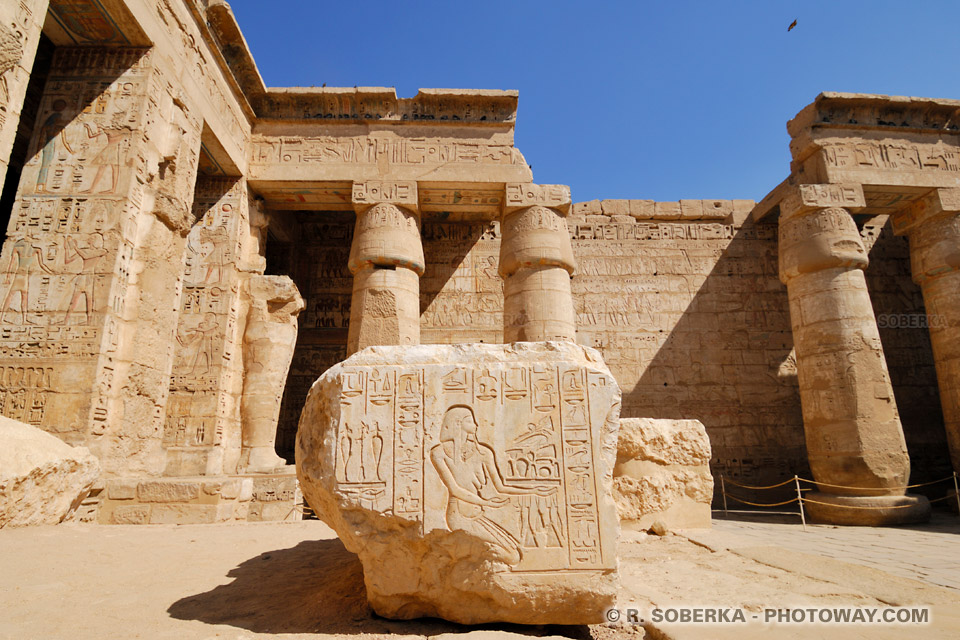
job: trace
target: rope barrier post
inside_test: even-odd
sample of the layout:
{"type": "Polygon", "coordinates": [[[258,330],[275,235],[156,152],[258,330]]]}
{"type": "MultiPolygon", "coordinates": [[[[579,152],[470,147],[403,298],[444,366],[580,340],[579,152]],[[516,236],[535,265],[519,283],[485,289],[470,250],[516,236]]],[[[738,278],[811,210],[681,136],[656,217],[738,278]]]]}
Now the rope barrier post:
{"type": "MultiPolygon", "coordinates": [[[[725,518],[728,514],[727,501],[727,495],[725,490],[725,486],[724,477],[722,473],[720,474],[721,486],[721,491],[723,499],[724,512],[725,518]]],[[[956,478],[955,481],[956,484],[956,478]]]]}
{"type": "Polygon", "coordinates": [[[804,532],[807,531],[803,504],[803,500],[801,492],[799,479],[797,475],[795,475],[794,478],[797,494],[797,498],[804,532]]]}
{"type": "Polygon", "coordinates": [[[957,502],[958,510],[958,514],[960,514],[960,487],[958,487],[958,483],[957,474],[956,470],[953,473],[953,481],[955,489],[955,497],[957,502]]]}

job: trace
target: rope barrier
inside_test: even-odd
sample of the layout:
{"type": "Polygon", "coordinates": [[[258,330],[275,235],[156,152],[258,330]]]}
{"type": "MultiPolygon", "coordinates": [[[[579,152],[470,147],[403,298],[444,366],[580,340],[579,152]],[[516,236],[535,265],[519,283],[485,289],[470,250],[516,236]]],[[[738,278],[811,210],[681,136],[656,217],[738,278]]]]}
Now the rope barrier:
{"type": "MultiPolygon", "coordinates": [[[[933,485],[952,480],[955,490],[942,497],[928,500],[932,503],[948,500],[956,500],[960,509],[960,484],[956,471],[954,474],[942,479],[900,487],[869,488],[830,484],[802,478],[795,476],[791,479],[777,484],[766,486],[759,486],[747,485],[728,480],[720,473],[721,494],[723,499],[724,513],[728,513],[727,498],[746,505],[763,508],[776,507],[797,503],[799,507],[799,513],[806,531],[806,519],[804,511],[804,504],[809,503],[842,509],[875,510],[897,509],[913,507],[916,505],[866,506],[848,505],[824,502],[804,497],[802,492],[814,490],[810,488],[801,488],[800,481],[819,486],[864,491],[874,490],[885,491],[908,489],[933,485]],[[786,501],[774,503],[761,503],[751,502],[726,492],[726,481],[734,486],[750,490],[765,490],[774,489],[785,486],[791,483],[795,484],[796,497],[786,501]]],[[[860,497],[873,497],[869,495],[860,497]]]]}
{"type": "Polygon", "coordinates": [[[803,502],[844,509],[873,510],[881,510],[905,508],[916,508],[915,504],[887,506],[858,506],[823,502],[806,498],[802,498],[803,502]]]}
{"type": "Polygon", "coordinates": [[[886,491],[908,489],[932,485],[947,481],[951,481],[954,476],[949,476],[938,480],[910,485],[891,487],[879,487],[875,488],[865,487],[858,487],[832,484],[803,478],[799,478],[800,481],[825,487],[851,489],[862,491],[876,490],[877,491],[886,491]]]}
{"type": "Polygon", "coordinates": [[[761,490],[780,487],[794,482],[792,478],[790,479],[775,485],[767,486],[755,486],[740,484],[732,480],[726,480],[731,484],[738,487],[755,490],[761,490]]]}
{"type": "Polygon", "coordinates": [[[761,507],[771,507],[782,506],[788,504],[796,503],[799,499],[795,497],[790,500],[784,502],[774,503],[755,503],[746,501],[739,498],[735,496],[728,494],[728,497],[738,502],[752,506],[761,507]]]}
{"type": "MultiPolygon", "coordinates": [[[[833,484],[797,477],[799,481],[826,487],[849,489],[860,491],[868,491],[872,490],[881,491],[887,491],[916,488],[937,484],[953,480],[955,476],[947,476],[947,477],[937,480],[909,485],[890,487],[879,487],[875,488],[867,487],[859,487],[833,484]]],[[[794,482],[793,478],[787,480],[777,484],[766,486],[754,486],[741,484],[729,479],[725,479],[725,481],[737,487],[754,490],[764,490],[778,488],[794,482]]]]}

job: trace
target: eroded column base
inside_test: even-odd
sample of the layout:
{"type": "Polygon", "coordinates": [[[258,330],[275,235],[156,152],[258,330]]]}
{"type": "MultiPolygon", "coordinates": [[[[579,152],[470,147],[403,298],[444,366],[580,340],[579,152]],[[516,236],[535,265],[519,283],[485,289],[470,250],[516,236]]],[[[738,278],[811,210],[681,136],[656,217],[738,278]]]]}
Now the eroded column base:
{"type": "Polygon", "coordinates": [[[816,523],[855,526],[885,526],[925,522],[929,520],[931,515],[931,508],[928,498],[913,494],[902,496],[844,496],[815,492],[811,492],[804,496],[803,506],[806,512],[808,520],[816,523]]]}

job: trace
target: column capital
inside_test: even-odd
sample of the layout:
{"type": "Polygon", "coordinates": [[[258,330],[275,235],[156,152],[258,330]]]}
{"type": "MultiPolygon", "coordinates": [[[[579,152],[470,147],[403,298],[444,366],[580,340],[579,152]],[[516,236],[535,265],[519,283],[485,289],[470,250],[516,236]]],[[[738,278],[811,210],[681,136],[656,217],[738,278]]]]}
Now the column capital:
{"type": "Polygon", "coordinates": [[[852,268],[865,269],[868,264],[868,256],[856,224],[848,211],[840,207],[810,208],[806,214],[795,213],[789,216],[781,216],[779,223],[778,245],[780,279],[785,285],[791,279],[801,274],[810,273],[832,268],[852,268]]]}
{"type": "Polygon", "coordinates": [[[354,209],[358,213],[374,205],[383,203],[390,204],[415,211],[419,211],[418,190],[417,181],[360,181],[353,183],[351,199],[354,209]]]}
{"type": "Polygon", "coordinates": [[[848,210],[862,208],[866,206],[863,189],[860,184],[802,184],[789,187],[780,203],[781,219],[810,212],[817,209],[836,208],[843,208],[848,210]]]}
{"type": "Polygon", "coordinates": [[[568,214],[572,202],[569,185],[540,185],[532,183],[505,183],[505,198],[503,210],[503,216],[518,210],[535,206],[541,206],[553,209],[559,212],[564,216],[568,214]]]}
{"type": "Polygon", "coordinates": [[[910,233],[918,227],[926,222],[937,218],[960,214],[960,189],[952,188],[937,188],[911,203],[903,210],[892,216],[892,224],[895,235],[902,235],[910,233]]]}

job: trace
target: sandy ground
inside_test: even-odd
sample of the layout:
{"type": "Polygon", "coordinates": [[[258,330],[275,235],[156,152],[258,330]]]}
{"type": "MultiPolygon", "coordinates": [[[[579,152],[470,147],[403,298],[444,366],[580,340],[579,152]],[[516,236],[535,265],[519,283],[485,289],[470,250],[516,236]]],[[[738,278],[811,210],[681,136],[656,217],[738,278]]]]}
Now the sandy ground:
{"type": "Polygon", "coordinates": [[[646,625],[625,622],[587,627],[528,627],[505,625],[469,628],[438,620],[392,621],[374,616],[365,602],[361,566],[322,522],[221,525],[96,526],[76,524],[0,531],[0,638],[63,638],[67,639],[142,638],[210,639],[215,638],[315,638],[490,637],[552,636],[605,640],[616,638],[752,638],[960,638],[960,592],[896,576],[878,570],[772,546],[734,546],[713,542],[709,533],[656,537],[625,531],[620,548],[622,587],[618,609],[636,608],[646,625]],[[699,607],[742,608],[749,618],[767,607],[907,606],[931,606],[931,625],[838,626],[747,623],[724,625],[650,623],[652,608],[699,607]]]}

